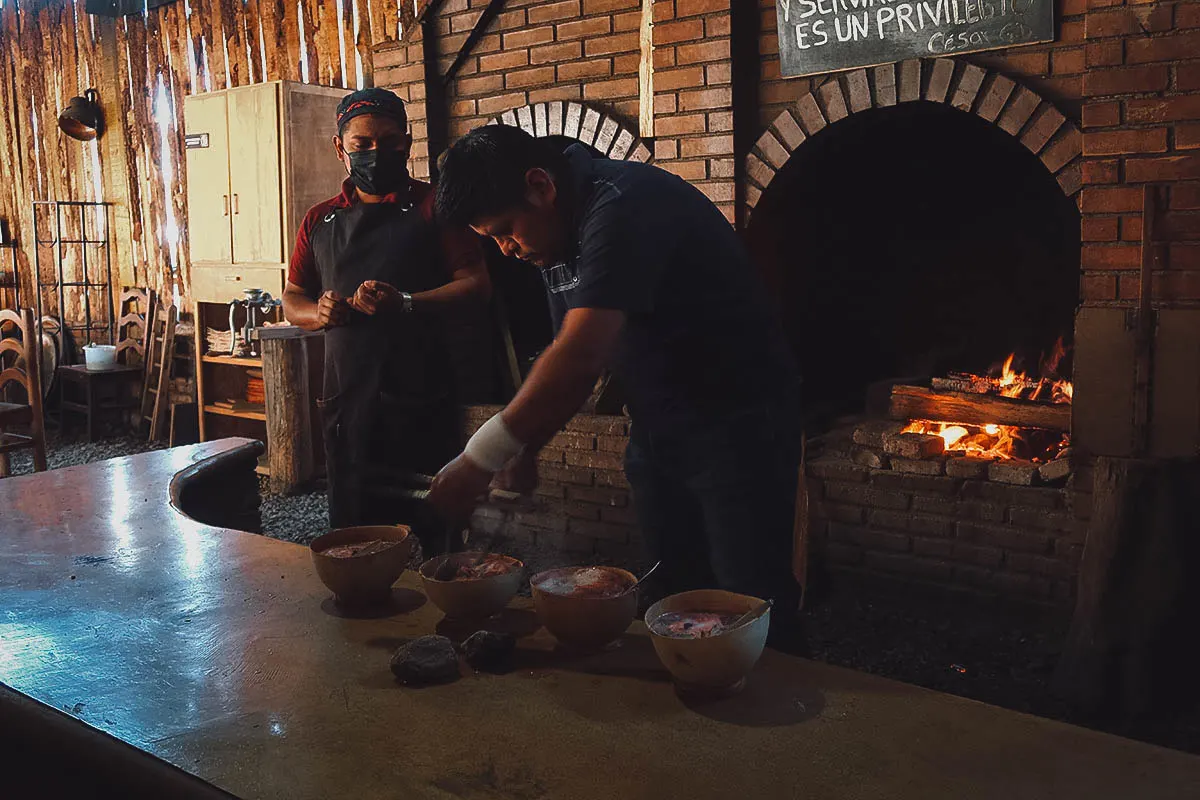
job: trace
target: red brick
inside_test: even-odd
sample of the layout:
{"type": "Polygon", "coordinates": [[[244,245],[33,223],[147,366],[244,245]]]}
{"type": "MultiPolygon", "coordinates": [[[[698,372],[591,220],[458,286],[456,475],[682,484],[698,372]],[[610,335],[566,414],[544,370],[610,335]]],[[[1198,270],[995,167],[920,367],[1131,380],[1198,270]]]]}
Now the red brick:
{"type": "Polygon", "coordinates": [[[715,178],[735,178],[735,161],[731,158],[715,158],[708,161],[710,177],[715,178]]]}
{"type": "Polygon", "coordinates": [[[1170,189],[1170,208],[1175,209],[1200,209],[1200,184],[1174,184],[1170,189]]]}
{"type": "Polygon", "coordinates": [[[1062,16],[1072,16],[1085,14],[1088,9],[1088,0],[1062,0],[1059,9],[1062,16]]]}
{"type": "Polygon", "coordinates": [[[1058,75],[1083,73],[1085,67],[1084,48],[1069,48],[1052,52],[1052,74],[1058,75]]]}
{"type": "Polygon", "coordinates": [[[1084,128],[1109,127],[1120,124],[1121,104],[1117,101],[1109,101],[1105,102],[1090,102],[1083,105],[1082,112],[1082,124],[1084,128]]]}
{"type": "Polygon", "coordinates": [[[826,519],[855,524],[864,523],[867,510],[863,507],[822,501],[816,504],[814,510],[817,515],[826,519]]]}
{"type": "Polygon", "coordinates": [[[641,0],[583,0],[583,14],[588,16],[635,8],[639,8],[641,4],[641,0]]]}
{"type": "Polygon", "coordinates": [[[528,51],[529,61],[532,64],[559,63],[566,62],[578,58],[582,55],[582,43],[577,41],[554,44],[533,48],[528,51]]]}
{"type": "Polygon", "coordinates": [[[522,49],[511,50],[479,57],[479,71],[484,72],[501,71],[526,66],[529,62],[529,51],[522,49]]]}
{"type": "Polygon", "coordinates": [[[1156,99],[1128,99],[1125,104],[1127,122],[1134,123],[1146,123],[1193,119],[1200,119],[1200,95],[1187,95],[1156,99]]]}
{"type": "Polygon", "coordinates": [[[1142,204],[1142,189],[1130,187],[1108,188],[1097,188],[1088,186],[1082,190],[1082,197],[1081,208],[1084,213],[1107,213],[1133,211],[1140,211],[1142,204]]]}
{"type": "Polygon", "coordinates": [[[1014,51],[1004,55],[1003,60],[1010,70],[1025,76],[1038,76],[1047,74],[1049,70],[1049,52],[1026,52],[1014,51]]]}
{"type": "Polygon", "coordinates": [[[627,435],[629,420],[625,416],[580,414],[571,419],[564,428],[569,431],[575,431],[600,435],[627,435]]]}
{"type": "Polygon", "coordinates": [[[623,469],[623,458],[620,454],[569,450],[565,451],[566,465],[571,466],[586,467],[594,469],[619,470],[623,469]]]}
{"type": "MultiPolygon", "coordinates": [[[[1155,231],[1156,237],[1172,241],[1194,241],[1200,239],[1200,215],[1189,213],[1170,213],[1163,215],[1155,231]]],[[[1189,264],[1182,264],[1181,266],[1192,266],[1189,264]]]]}
{"type": "Polygon", "coordinates": [[[638,521],[636,512],[630,508],[604,508],[600,509],[600,517],[603,522],[618,525],[633,527],[637,525],[638,521]]]}
{"type": "Polygon", "coordinates": [[[523,28],[526,24],[526,15],[524,9],[516,9],[509,12],[505,12],[498,15],[495,21],[490,27],[493,30],[501,32],[523,28]]]}
{"type": "Polygon", "coordinates": [[[601,77],[607,77],[611,72],[612,68],[610,60],[606,59],[574,62],[557,65],[558,80],[572,80],[601,77]]]}
{"type": "Polygon", "coordinates": [[[703,109],[730,108],[732,104],[732,89],[728,87],[688,91],[680,91],[679,96],[679,106],[681,111],[687,111],[703,109]]]}
{"type": "Polygon", "coordinates": [[[1037,553],[1049,553],[1052,545],[1051,536],[1041,533],[1036,533],[1006,526],[982,523],[959,521],[956,525],[958,540],[966,541],[998,547],[1005,550],[1018,550],[1037,553]]]}
{"type": "Polygon", "coordinates": [[[547,3],[530,7],[527,11],[528,24],[536,24],[561,20],[580,16],[580,0],[564,0],[563,2],[547,3]]]}
{"type": "Polygon", "coordinates": [[[533,104],[544,102],[578,100],[582,99],[581,86],[577,84],[551,86],[543,89],[531,90],[528,95],[528,103],[533,104]]]}
{"type": "Polygon", "coordinates": [[[1147,14],[1127,8],[1123,8],[1105,11],[1091,11],[1086,18],[1086,38],[1092,39],[1160,32],[1169,30],[1171,26],[1171,5],[1161,3],[1147,14]]]}
{"type": "Polygon", "coordinates": [[[1175,144],[1177,150],[1192,149],[1200,148],[1200,123],[1179,123],[1175,129],[1175,144]]]}
{"type": "Polygon", "coordinates": [[[1085,23],[1081,18],[1076,20],[1062,20],[1060,27],[1060,32],[1059,41],[1063,43],[1075,43],[1084,41],[1085,31],[1085,23]]]}
{"type": "Polygon", "coordinates": [[[1174,61],[1195,58],[1200,51],[1200,30],[1186,33],[1154,38],[1130,38],[1126,44],[1126,62],[1132,64],[1174,61]]]}
{"type": "Polygon", "coordinates": [[[1193,2],[1182,2],[1175,5],[1175,20],[1174,25],[1176,29],[1183,29],[1200,27],[1200,4],[1193,2]]]}
{"type": "Polygon", "coordinates": [[[1193,64],[1180,64],[1176,66],[1176,88],[1183,91],[1200,90],[1200,63],[1193,64]]]}
{"type": "Polygon", "coordinates": [[[710,86],[727,84],[731,83],[732,75],[731,64],[727,63],[709,64],[705,69],[705,83],[710,86]]]}
{"type": "Polygon", "coordinates": [[[600,36],[611,32],[611,17],[599,17],[558,24],[556,28],[558,41],[579,38],[586,38],[600,36]]]}
{"type": "Polygon", "coordinates": [[[860,526],[849,525],[844,523],[832,522],[829,525],[829,535],[831,540],[851,543],[870,549],[898,552],[908,552],[911,544],[911,538],[907,534],[876,530],[860,526]]]}
{"type": "Polygon", "coordinates": [[[1124,39],[1098,42],[1088,42],[1085,47],[1085,61],[1087,67],[1117,66],[1122,65],[1124,58],[1124,39]]]}
{"type": "Polygon", "coordinates": [[[456,87],[458,95],[470,95],[494,93],[503,89],[504,79],[503,75],[488,75],[475,77],[463,78],[456,81],[456,87]]]}
{"type": "Polygon", "coordinates": [[[1109,184],[1119,182],[1119,162],[1115,160],[1090,160],[1082,162],[1082,172],[1084,183],[1090,186],[1097,184],[1109,184]]]}
{"type": "Polygon", "coordinates": [[[731,111],[723,111],[719,112],[710,112],[708,115],[708,131],[713,133],[722,132],[728,132],[733,130],[733,115],[731,111]]]}
{"type": "Polygon", "coordinates": [[[604,452],[625,453],[628,443],[628,438],[623,436],[600,436],[596,438],[596,449],[604,452]]]}
{"type": "Polygon", "coordinates": [[[698,184],[697,187],[706,197],[715,204],[719,204],[725,202],[732,202],[735,198],[735,185],[731,182],[710,182],[706,183],[698,184]]]}
{"type": "Polygon", "coordinates": [[[1117,279],[1115,275],[1109,274],[1092,274],[1084,273],[1081,278],[1080,292],[1082,301],[1108,301],[1116,299],[1117,285],[1117,279]]]}
{"type": "Polygon", "coordinates": [[[683,139],[681,143],[680,154],[682,158],[729,155],[733,153],[733,135],[715,135],[683,139]]]}
{"type": "Polygon", "coordinates": [[[703,38],[704,34],[703,19],[691,19],[655,25],[653,29],[653,39],[655,46],[697,40],[703,38]]]}
{"type": "Polygon", "coordinates": [[[1120,217],[1120,240],[1125,241],[1140,241],[1142,232],[1142,220],[1140,216],[1129,215],[1120,217]]]}
{"type": "Polygon", "coordinates": [[[630,485],[623,471],[603,470],[596,470],[594,473],[595,485],[599,487],[618,488],[629,489],[630,485]]]}
{"type": "Polygon", "coordinates": [[[710,39],[729,36],[731,32],[731,15],[728,13],[718,15],[710,16],[705,19],[705,36],[710,39]]]}
{"type": "Polygon", "coordinates": [[[655,120],[655,130],[656,136],[672,136],[693,133],[704,133],[706,125],[706,117],[702,114],[694,114],[686,116],[666,117],[655,120]]]}
{"type": "Polygon", "coordinates": [[[570,486],[566,490],[567,497],[578,502],[591,503],[599,506],[614,507],[625,507],[629,505],[629,495],[626,491],[599,488],[570,486]]]}
{"type": "Polygon", "coordinates": [[[911,500],[910,494],[902,491],[874,489],[862,485],[848,484],[837,482],[828,482],[825,487],[826,494],[831,500],[865,506],[903,510],[908,508],[911,500]]]}
{"type": "Polygon", "coordinates": [[[1081,240],[1087,242],[1109,242],[1118,240],[1118,220],[1114,217],[1086,217],[1081,220],[1081,240]]]}
{"type": "Polygon", "coordinates": [[[917,557],[909,555],[868,551],[864,555],[864,567],[888,573],[910,576],[919,579],[941,582],[951,580],[953,569],[951,564],[934,559],[917,557]]]}
{"type": "Polygon", "coordinates": [[[1061,532],[1072,532],[1074,523],[1074,516],[1068,512],[1016,507],[1009,510],[1009,522],[1020,527],[1061,532]]]}
{"type": "Polygon", "coordinates": [[[1083,155],[1088,156],[1118,155],[1136,153],[1161,153],[1167,151],[1167,128],[1155,128],[1151,129],[1088,132],[1083,135],[1083,155]]]}
{"type": "Polygon", "coordinates": [[[1168,68],[1164,65],[1100,70],[1092,70],[1084,75],[1083,86],[1083,96],[1099,96],[1162,91],[1167,87],[1169,78],[1168,68]]]}
{"type": "Polygon", "coordinates": [[[629,53],[615,56],[613,60],[614,66],[614,73],[633,75],[639,72],[641,58],[640,53],[629,53]]]}
{"type": "Polygon", "coordinates": [[[681,18],[698,15],[721,12],[727,12],[730,8],[730,0],[676,0],[676,17],[681,18]]]}
{"type": "Polygon", "coordinates": [[[653,65],[655,69],[669,68],[676,65],[677,61],[676,47],[658,47],[653,49],[653,65]]]}
{"type": "Polygon", "coordinates": [[[555,67],[547,65],[542,67],[507,72],[504,77],[505,87],[509,89],[520,88],[528,88],[533,86],[553,84],[555,79],[555,67]]]}
{"type": "Polygon", "coordinates": [[[730,59],[730,44],[728,40],[717,40],[677,46],[677,57],[678,64],[689,64],[730,59]]]}
{"type": "Polygon", "coordinates": [[[609,55],[627,52],[637,52],[640,47],[639,33],[634,33],[624,33],[587,39],[585,43],[585,54],[590,57],[601,55],[609,55]]]}
{"type": "Polygon", "coordinates": [[[545,44],[554,41],[554,26],[544,26],[511,32],[503,34],[503,49],[508,50],[545,44]]]}
{"type": "Polygon", "coordinates": [[[707,179],[707,165],[705,161],[701,160],[694,161],[673,161],[665,163],[659,165],[661,168],[678,176],[688,181],[695,181],[707,179]]]}
{"type": "Polygon", "coordinates": [[[617,32],[628,31],[636,31],[640,29],[642,16],[640,11],[635,11],[622,14],[613,15],[613,30],[617,32]]]}
{"type": "Polygon", "coordinates": [[[675,94],[657,94],[654,98],[654,111],[656,115],[674,114],[677,109],[677,98],[675,94]]]}
{"type": "Polygon", "coordinates": [[[564,431],[555,435],[547,444],[548,447],[563,449],[590,450],[596,450],[596,441],[594,435],[564,431]]]}
{"type": "Polygon", "coordinates": [[[584,85],[584,99],[589,100],[606,100],[625,97],[637,96],[639,89],[639,81],[637,77],[597,82],[589,82],[584,85]]]}
{"type": "Polygon", "coordinates": [[[661,91],[675,90],[683,88],[698,88],[704,84],[704,69],[701,65],[692,67],[655,71],[654,76],[654,87],[656,92],[661,91]]]}
{"type": "Polygon", "coordinates": [[[1161,181],[1183,180],[1200,178],[1200,155],[1182,155],[1161,158],[1139,159],[1128,159],[1125,164],[1126,180],[1134,183],[1161,181]]]}
{"type": "Polygon", "coordinates": [[[1082,247],[1081,264],[1084,269],[1099,269],[1108,270],[1135,269],[1139,267],[1141,262],[1140,247],[1125,245],[1086,245],[1082,247]]]}
{"type": "Polygon", "coordinates": [[[663,22],[669,21],[675,18],[675,8],[673,0],[655,0],[653,7],[653,22],[656,24],[663,22]]]}

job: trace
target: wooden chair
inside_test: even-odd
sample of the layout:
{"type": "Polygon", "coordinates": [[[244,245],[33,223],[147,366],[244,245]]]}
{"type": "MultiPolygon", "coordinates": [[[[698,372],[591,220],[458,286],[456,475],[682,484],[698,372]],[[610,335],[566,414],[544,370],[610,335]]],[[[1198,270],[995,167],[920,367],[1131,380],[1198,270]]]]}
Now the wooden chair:
{"type": "Polygon", "coordinates": [[[122,293],[119,300],[116,350],[117,366],[103,370],[88,370],[84,364],[73,364],[60,367],[57,375],[62,383],[60,407],[64,415],[69,412],[84,415],[86,422],[86,436],[88,441],[94,441],[96,421],[105,413],[117,415],[140,407],[141,398],[136,395],[136,390],[144,385],[146,369],[149,363],[147,356],[156,310],[156,299],[153,290],[127,287],[122,293]],[[68,395],[69,387],[77,387],[72,400],[68,395]]]}
{"type": "MultiPolygon", "coordinates": [[[[0,309],[0,391],[11,390],[13,383],[23,390],[25,403],[0,402],[0,478],[7,477],[10,471],[9,453],[20,449],[33,449],[34,470],[44,472],[47,468],[40,368],[40,340],[32,309],[25,309],[18,312],[0,309]],[[9,429],[14,426],[27,427],[29,434],[18,434],[9,429]],[[6,359],[7,352],[16,355],[6,359]]],[[[8,391],[9,399],[17,399],[14,393],[8,391]]]]}

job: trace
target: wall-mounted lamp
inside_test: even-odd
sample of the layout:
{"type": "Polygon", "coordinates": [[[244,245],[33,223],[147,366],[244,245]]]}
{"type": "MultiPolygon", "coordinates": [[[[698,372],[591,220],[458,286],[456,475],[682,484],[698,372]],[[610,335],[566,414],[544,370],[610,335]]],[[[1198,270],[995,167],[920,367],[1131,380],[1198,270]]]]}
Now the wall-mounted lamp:
{"type": "Polygon", "coordinates": [[[91,141],[97,139],[103,131],[103,115],[99,104],[97,90],[87,89],[83,96],[73,97],[59,116],[58,123],[61,130],[72,138],[82,141],[91,141]]]}

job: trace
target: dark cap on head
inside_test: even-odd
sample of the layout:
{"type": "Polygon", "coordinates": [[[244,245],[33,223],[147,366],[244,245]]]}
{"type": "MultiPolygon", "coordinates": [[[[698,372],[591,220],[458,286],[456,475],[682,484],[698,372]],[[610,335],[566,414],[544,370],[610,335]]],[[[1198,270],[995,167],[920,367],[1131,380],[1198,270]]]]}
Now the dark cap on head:
{"type": "Polygon", "coordinates": [[[346,124],[355,117],[368,114],[373,114],[392,118],[407,128],[407,115],[404,102],[392,92],[381,88],[368,88],[353,92],[345,96],[339,104],[336,113],[338,133],[341,134],[346,124]]]}

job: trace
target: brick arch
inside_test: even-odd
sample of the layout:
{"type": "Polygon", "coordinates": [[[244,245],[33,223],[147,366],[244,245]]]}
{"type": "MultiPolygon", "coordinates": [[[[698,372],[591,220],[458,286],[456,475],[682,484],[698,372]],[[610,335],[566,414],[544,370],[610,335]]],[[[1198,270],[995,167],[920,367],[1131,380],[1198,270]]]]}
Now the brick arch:
{"type": "Polygon", "coordinates": [[[552,101],[533,104],[510,110],[491,120],[488,124],[502,124],[521,128],[533,136],[560,135],[578,139],[613,159],[647,162],[651,160],[651,152],[635,133],[611,115],[598,108],[579,102],[552,101]]]}
{"type": "Polygon", "coordinates": [[[1040,158],[1067,196],[1077,198],[1081,183],[1081,135],[1077,126],[1037,93],[994,71],[950,58],[907,61],[830,76],[778,115],[745,158],[744,220],[748,220],[751,212],[779,170],[805,140],[827,126],[857,112],[921,100],[946,104],[963,111],[975,114],[1009,133],[1040,158]]]}

